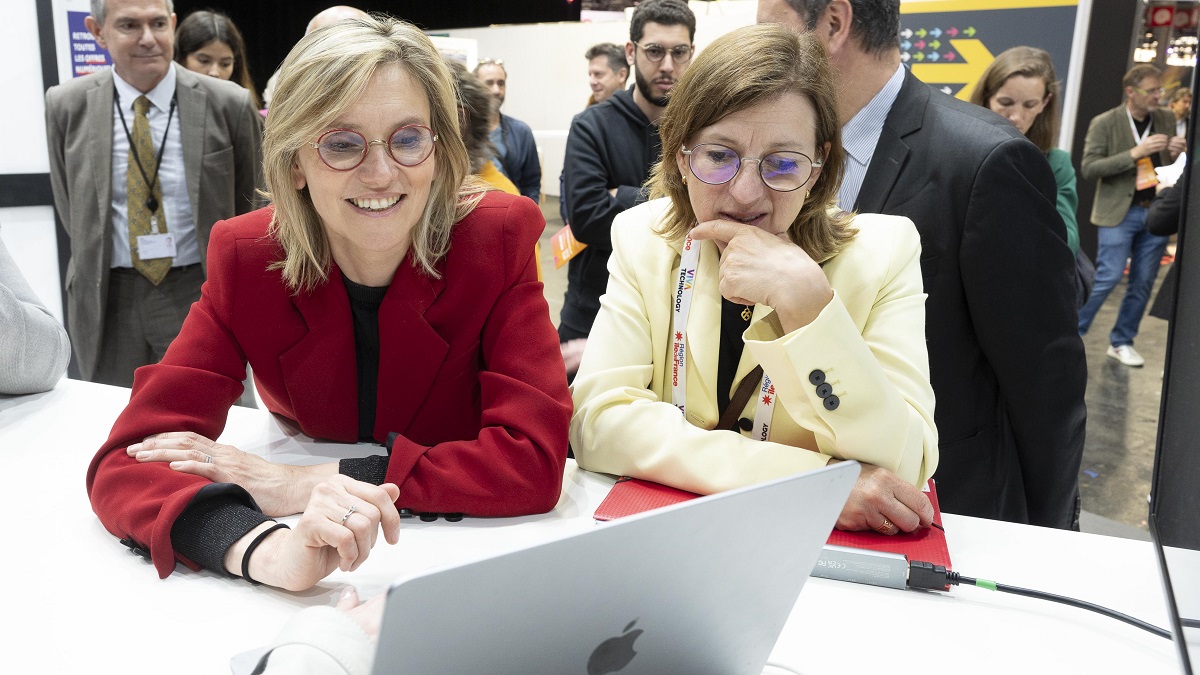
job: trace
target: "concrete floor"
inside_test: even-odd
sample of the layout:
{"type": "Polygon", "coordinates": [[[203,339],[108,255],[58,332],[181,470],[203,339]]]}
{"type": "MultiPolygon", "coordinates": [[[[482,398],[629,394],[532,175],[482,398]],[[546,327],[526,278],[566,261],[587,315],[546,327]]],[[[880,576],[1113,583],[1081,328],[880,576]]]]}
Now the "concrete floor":
{"type": "MultiPolygon", "coordinates": [[[[1146,315],[1143,319],[1134,345],[1146,362],[1142,368],[1130,368],[1106,356],[1110,331],[1127,287],[1123,280],[1109,296],[1084,339],[1089,371],[1086,399],[1088,411],[1087,436],[1080,478],[1083,509],[1092,516],[1095,531],[1106,534],[1149,540],[1146,521],[1156,442],[1168,322],[1146,315]]],[[[1166,265],[1160,271],[1151,302],[1156,295],[1166,270],[1166,265]]]]}
{"type": "MultiPolygon", "coordinates": [[[[1123,281],[1113,291],[1094,321],[1093,328],[1084,338],[1089,370],[1089,381],[1086,396],[1088,411],[1087,436],[1080,478],[1082,502],[1081,529],[1085,532],[1147,540],[1146,519],[1155,445],[1167,330],[1167,322],[1148,316],[1144,318],[1135,346],[1147,361],[1143,368],[1129,368],[1107,357],[1108,336],[1126,287],[1123,281]]],[[[547,195],[541,208],[548,224],[541,240],[542,269],[546,296],[553,322],[557,325],[566,287],[566,266],[555,270],[549,238],[562,227],[557,198],[547,195]]],[[[1159,276],[1159,284],[1165,271],[1165,266],[1159,276]]]]}

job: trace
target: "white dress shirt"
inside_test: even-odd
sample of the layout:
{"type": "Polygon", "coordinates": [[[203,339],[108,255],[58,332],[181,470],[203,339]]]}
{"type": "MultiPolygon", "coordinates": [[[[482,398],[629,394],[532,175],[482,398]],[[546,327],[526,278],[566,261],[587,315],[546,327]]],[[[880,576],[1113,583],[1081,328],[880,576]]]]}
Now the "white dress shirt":
{"type": "Polygon", "coordinates": [[[838,206],[846,211],[852,211],[855,204],[885,121],[902,86],[904,77],[904,65],[899,65],[895,73],[884,86],[842,129],[842,141],[847,157],[838,196],[838,206]]]}
{"type": "MultiPolygon", "coordinates": [[[[177,104],[168,131],[167,122],[176,87],[176,63],[171,63],[167,74],[157,86],[145,95],[152,103],[147,115],[156,157],[166,132],[166,144],[158,174],[163,200],[163,208],[168,230],[174,235],[177,255],[173,260],[173,266],[185,266],[201,262],[193,214],[186,183],[181,132],[183,121],[177,104]]],[[[127,214],[127,172],[129,168],[129,138],[126,134],[126,125],[132,134],[134,115],[134,101],[143,94],[125,81],[113,70],[117,100],[121,113],[115,107],[112,113],[113,125],[112,171],[112,228],[113,245],[111,267],[132,267],[127,214]]]]}

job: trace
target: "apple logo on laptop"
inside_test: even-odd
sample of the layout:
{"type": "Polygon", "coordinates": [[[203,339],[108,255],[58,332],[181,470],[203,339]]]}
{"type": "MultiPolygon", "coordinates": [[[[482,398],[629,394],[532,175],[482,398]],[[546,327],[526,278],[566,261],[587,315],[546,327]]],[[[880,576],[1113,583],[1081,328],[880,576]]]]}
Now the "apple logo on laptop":
{"type": "Polygon", "coordinates": [[[643,633],[643,629],[631,630],[638,620],[634,619],[625,627],[622,635],[610,638],[601,643],[592,653],[588,661],[587,668],[588,675],[603,675],[621,670],[630,663],[637,653],[633,648],[634,641],[643,633]]]}

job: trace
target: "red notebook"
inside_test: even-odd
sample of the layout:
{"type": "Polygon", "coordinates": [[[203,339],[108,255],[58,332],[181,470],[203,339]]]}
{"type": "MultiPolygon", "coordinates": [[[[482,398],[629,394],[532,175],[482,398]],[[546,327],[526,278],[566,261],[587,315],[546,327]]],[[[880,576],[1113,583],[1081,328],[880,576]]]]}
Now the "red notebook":
{"type": "MultiPolygon", "coordinates": [[[[921,561],[952,568],[934,482],[931,478],[925,488],[934,510],[934,526],[909,533],[882,535],[873,531],[850,532],[834,529],[826,544],[855,548],[866,549],[905,555],[910,561],[921,561]]],[[[693,499],[700,495],[640,479],[620,478],[593,515],[596,520],[607,521],[693,499]]]]}

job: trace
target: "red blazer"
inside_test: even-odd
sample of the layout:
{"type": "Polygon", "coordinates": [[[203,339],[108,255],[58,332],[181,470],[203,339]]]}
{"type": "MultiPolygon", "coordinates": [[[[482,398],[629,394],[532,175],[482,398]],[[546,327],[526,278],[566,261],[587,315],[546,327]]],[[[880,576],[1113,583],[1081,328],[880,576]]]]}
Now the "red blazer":
{"type": "MultiPolygon", "coordinates": [[[[440,264],[441,279],[430,278],[408,259],[397,271],[379,311],[380,354],[375,440],[396,431],[386,478],[400,487],[399,507],[431,512],[460,512],[478,516],[510,516],[546,512],[556,505],[561,488],[572,406],[558,344],[532,253],[545,224],[537,205],[527,199],[490,191],[470,215],[454,225],[449,253],[440,264]]],[[[241,394],[247,360],[268,410],[292,420],[310,437],[350,443],[357,442],[358,404],[354,336],[349,301],[339,268],[332,266],[328,281],[313,291],[293,295],[269,264],[283,256],[277,241],[266,235],[272,211],[266,208],[216,224],[211,232],[207,283],[161,363],[137,369],[130,402],[88,469],[87,486],[93,508],[109,532],[148,547],[159,576],[168,576],[177,560],[193,565],[174,551],[169,537],[173,523],[207,479],[173,471],[164,463],[139,464],[125,453],[126,446],[154,433],[185,429],[214,439],[222,433],[228,410],[241,394]]]]}

